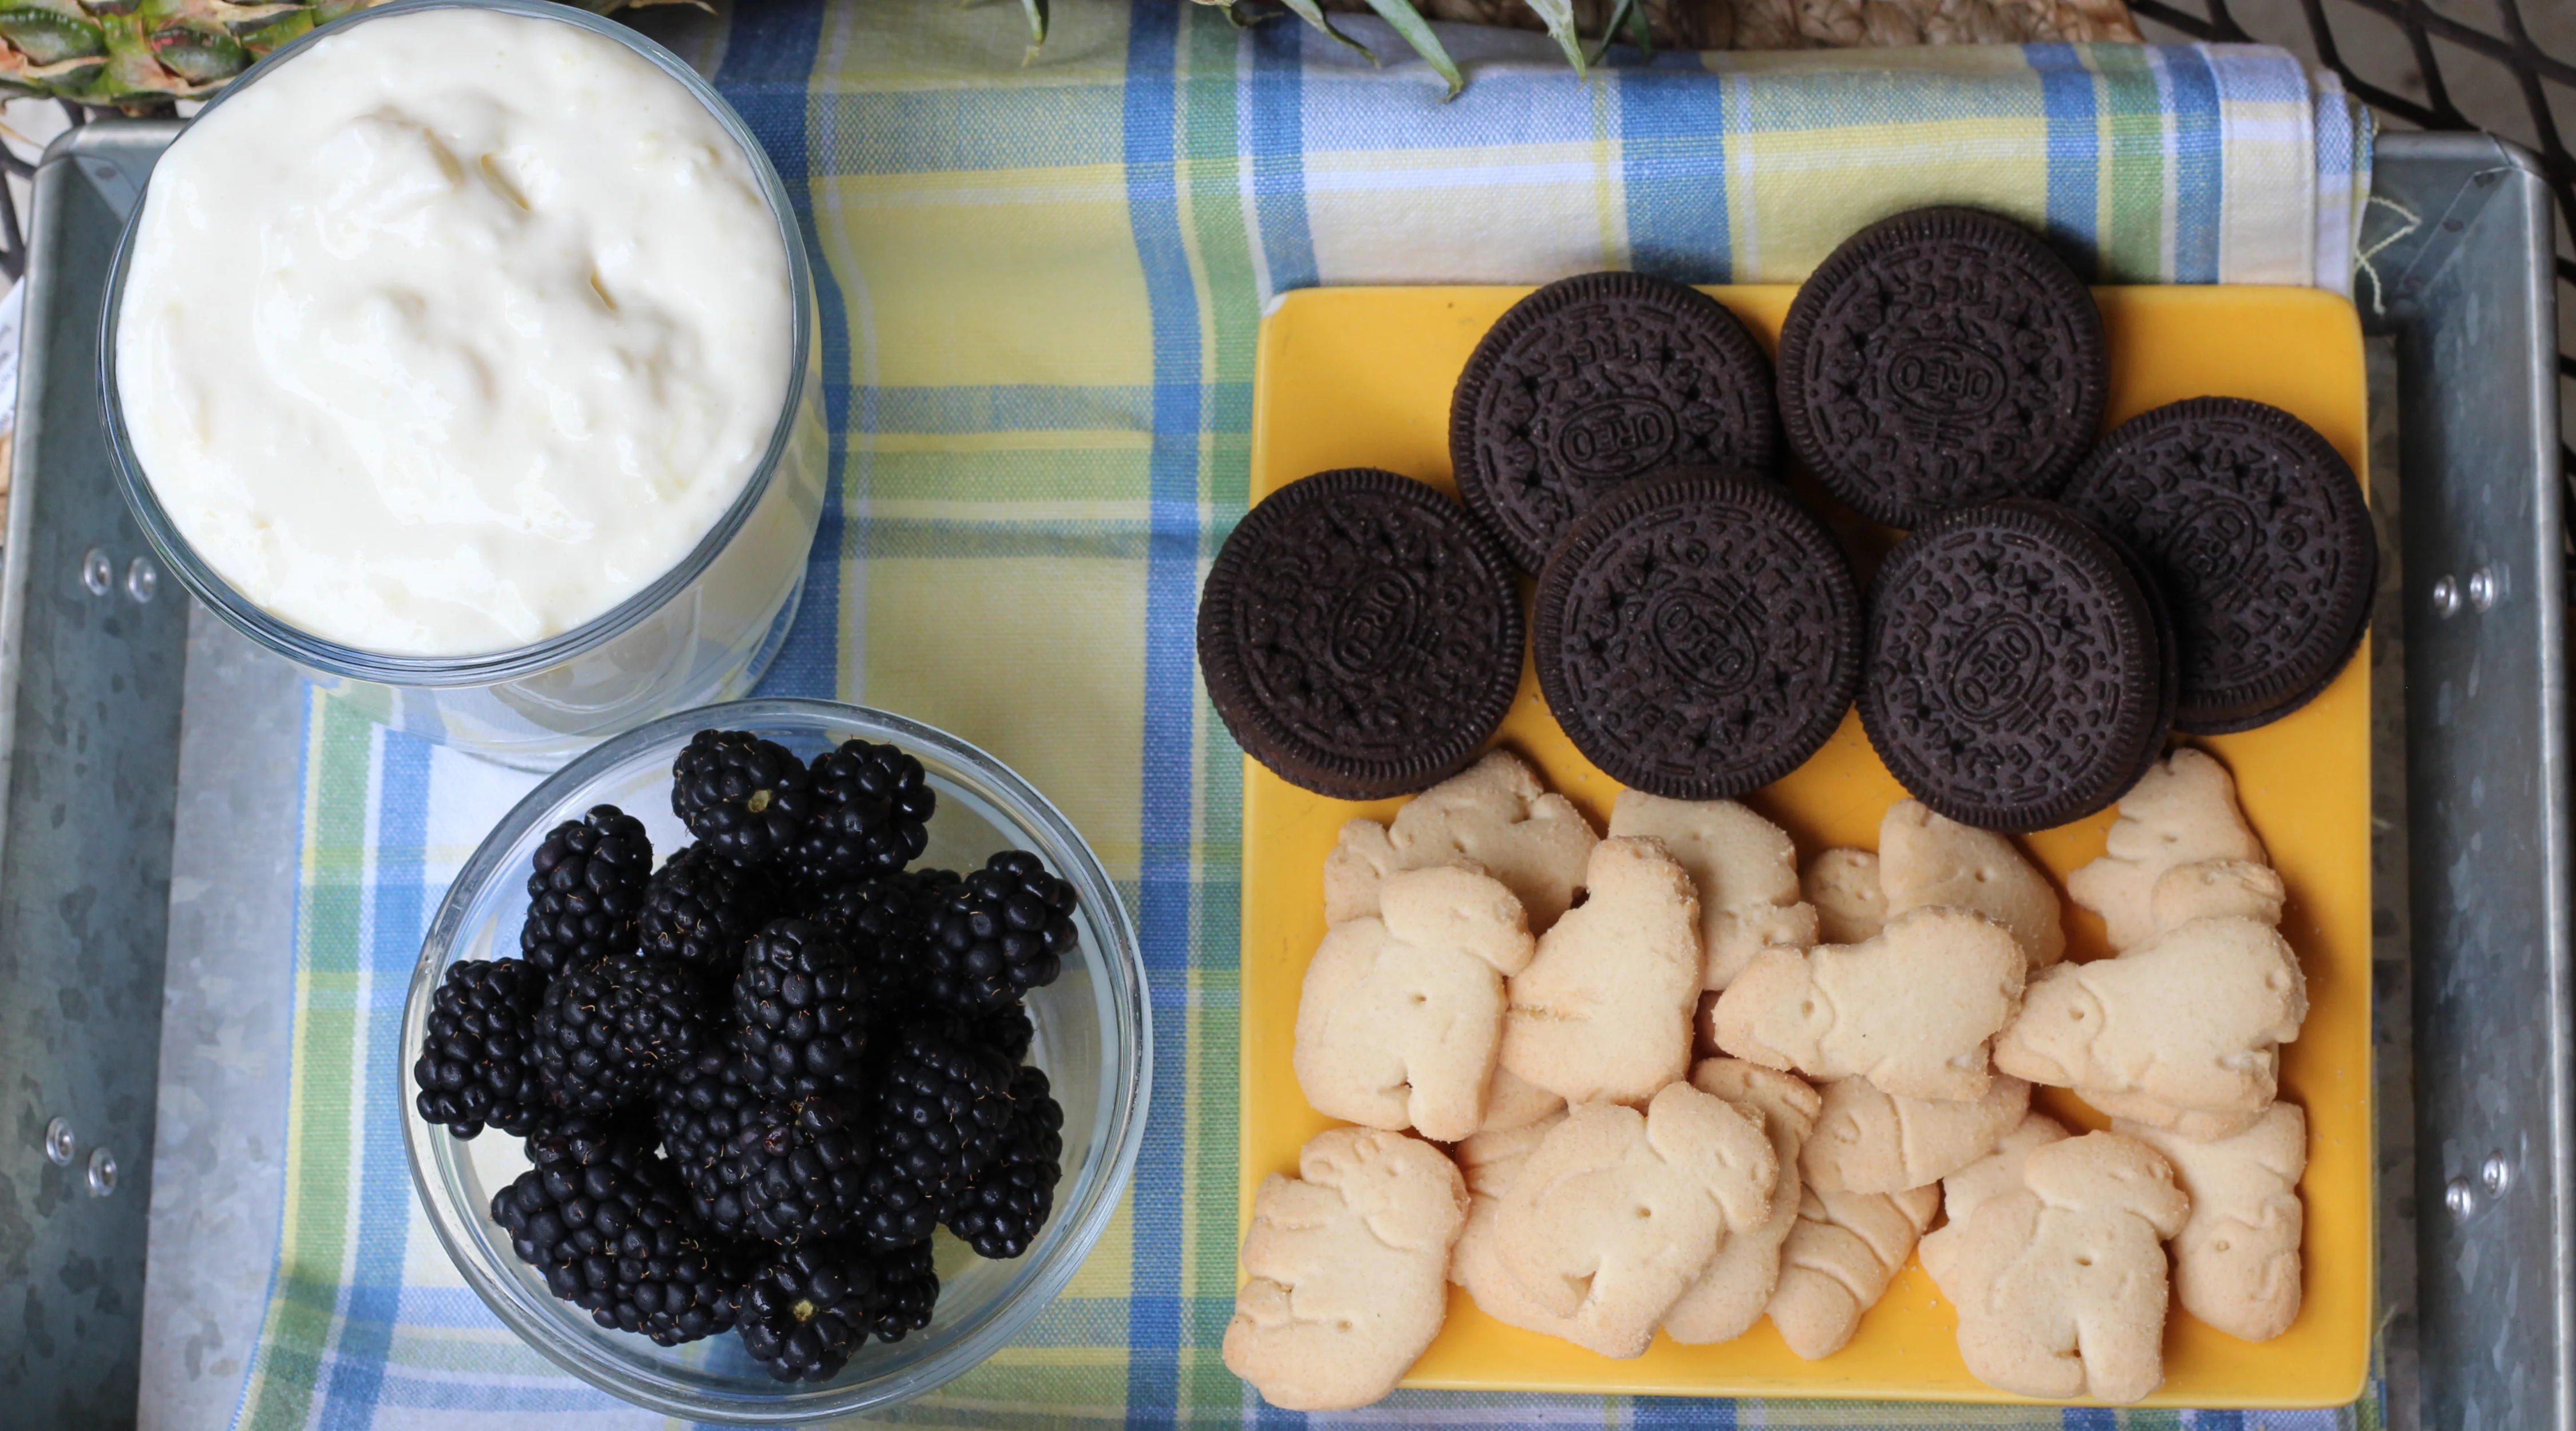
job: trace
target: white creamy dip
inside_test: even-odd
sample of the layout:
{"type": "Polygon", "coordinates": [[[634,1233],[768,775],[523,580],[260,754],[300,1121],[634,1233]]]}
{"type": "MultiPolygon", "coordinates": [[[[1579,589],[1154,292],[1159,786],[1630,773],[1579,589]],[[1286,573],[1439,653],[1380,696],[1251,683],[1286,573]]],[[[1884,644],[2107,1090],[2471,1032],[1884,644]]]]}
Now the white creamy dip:
{"type": "Polygon", "coordinates": [[[617,42],[565,23],[459,8],[363,21],[324,36],[186,128],[153,171],[117,323],[117,385],[135,453],[157,498],[198,556],[241,595],[290,626],[344,646],[386,655],[456,657],[516,649],[591,621],[679,563],[728,509],[765,453],[786,399],[793,337],[787,256],[748,159],[725,129],[680,83],[617,42]]]}

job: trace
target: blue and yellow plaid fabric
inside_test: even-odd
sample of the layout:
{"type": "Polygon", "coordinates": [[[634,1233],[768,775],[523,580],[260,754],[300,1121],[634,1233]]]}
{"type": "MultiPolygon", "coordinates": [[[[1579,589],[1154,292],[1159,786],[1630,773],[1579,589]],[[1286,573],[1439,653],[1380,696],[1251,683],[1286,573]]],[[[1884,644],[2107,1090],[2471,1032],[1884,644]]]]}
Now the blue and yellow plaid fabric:
{"type": "MultiPolygon", "coordinates": [[[[1254,328],[1272,295],[1309,284],[1535,280],[1618,266],[1694,281],[1795,280],[1861,223],[1926,201],[1974,201],[2046,226],[2108,281],[2346,285],[2367,123],[2340,92],[2276,50],[2058,46],[1856,54],[1628,56],[1582,83],[1527,36],[1452,31],[1472,84],[1453,104],[1418,64],[1369,65],[1287,22],[1239,30],[1220,11],[1174,0],[1055,0],[1055,35],[1027,67],[1019,7],[1004,0],[763,0],[740,7],[717,76],[799,196],[819,287],[836,471],[797,626],[767,688],[868,702],[943,726],[996,753],[1051,793],[1119,877],[1143,933],[1157,1029],[1152,1122],[1129,1202],[1066,1296],[993,1361],[897,1419],[969,1426],[1282,1422],[1223,1369],[1216,1350],[1234,1291],[1240,757],[1195,684],[1190,630],[1201,572],[1244,507],[1254,328]]],[[[288,1191],[271,1302],[238,1412],[249,1427],[631,1428],[659,1423],[567,1378],[515,1341],[463,1286],[415,1211],[398,1131],[396,1022],[425,922],[457,866],[530,781],[383,730],[318,697],[307,708],[288,1191]]],[[[2377,1399],[2331,1413],[2251,1414],[1399,1394],[1357,1420],[1475,1424],[2311,1428],[2379,1425],[2377,1399]]],[[[1381,27],[1356,22],[1383,55],[1403,53],[1381,27]]]]}

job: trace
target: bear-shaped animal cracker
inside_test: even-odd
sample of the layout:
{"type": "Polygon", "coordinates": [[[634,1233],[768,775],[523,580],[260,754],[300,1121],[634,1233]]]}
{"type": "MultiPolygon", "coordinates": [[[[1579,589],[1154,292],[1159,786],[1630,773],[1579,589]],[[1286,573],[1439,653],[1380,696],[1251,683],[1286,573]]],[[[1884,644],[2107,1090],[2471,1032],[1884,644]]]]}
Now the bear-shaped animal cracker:
{"type": "Polygon", "coordinates": [[[1817,942],[1817,911],[1802,900],[1794,847],[1787,833],[1742,804],[1729,800],[1680,801],[1629,788],[1617,796],[1609,826],[1610,838],[1639,837],[1657,839],[1691,876],[1698,900],[1705,962],[1704,988],[1721,990],[1763,949],[1803,950],[1817,942]]]}
{"type": "Polygon", "coordinates": [[[1664,1315],[1693,1283],[1731,1230],[1758,1228],[1768,1216],[1779,1160],[1757,1117],[1687,1083],[1673,1083],[1655,1095],[1644,1112],[1608,1102],[1577,1105],[1517,1171],[1497,1216],[1502,1261],[1537,1306],[1570,1322],[1569,1339],[1607,1357],[1642,1355],[1664,1315]]]}
{"type": "Polygon", "coordinates": [[[1926,1272],[1947,1292],[1947,1278],[1953,1252],[1977,1206],[1989,1198],[2021,1189],[2024,1161],[2034,1148],[2069,1137],[2068,1130],[2047,1115],[2035,1111],[2027,1113],[2018,1125],[2003,1135],[1988,1154],[1942,1179],[1944,1226],[1925,1234],[1917,1249],[1926,1272]]]}
{"type": "Polygon", "coordinates": [[[1562,1106],[1534,1122],[1509,1130],[1481,1131],[1458,1144],[1452,1151],[1471,1195],[1471,1210],[1452,1255],[1449,1279],[1467,1291],[1482,1312],[1510,1325],[1571,1341],[1574,1333],[1573,1319],[1554,1315],[1538,1304],[1502,1262],[1496,1226],[1501,1205],[1529,1157],[1566,1115],[1562,1106]]]}
{"type": "Polygon", "coordinates": [[[1303,1411],[1352,1409],[1375,1402],[1392,1389],[1438,1333],[1445,1319],[1449,1255],[1466,1219],[1468,1196],[1459,1172],[1436,1147],[1403,1134],[1342,1127],[1319,1134],[1301,1149],[1298,1180],[1272,1174],[1258,1188],[1241,1258],[1247,1276],[1223,1339],[1223,1363],[1277,1407],[1303,1411]]]}
{"type": "Polygon", "coordinates": [[[1879,935],[1888,913],[1877,854],[1850,848],[1832,848],[1822,852],[1807,864],[1802,880],[1803,893],[1817,911],[1820,942],[1841,945],[1858,944],[1879,935]]]}
{"type": "Polygon", "coordinates": [[[2190,1315],[2231,1335],[2257,1342],[2279,1336],[2296,1320],[2301,1304],[2301,1241],[2305,1212],[2297,1187],[2307,1163],[2305,1112],[2297,1104],[2276,1101],[2259,1121],[2232,1137],[2203,1143],[2123,1119],[2114,1119],[2113,1129],[2157,1149],[2172,1164],[2177,1182],[2192,1202],[2190,1218],[2172,1244],[2176,1299],[2190,1315]]]}
{"type": "Polygon", "coordinates": [[[2251,1125],[2275,1100],[2279,1044],[2295,1040],[2307,1010],[2304,977],[2293,951],[2274,929],[2249,918],[2197,919],[2111,958],[2054,967],[2032,980],[2019,1016],[1995,1043],[1996,1067],[2033,1082],[2069,1087],[2100,1111],[2205,1140],[2229,1136],[2251,1125]]]}
{"type": "Polygon", "coordinates": [[[1778,1282],[1782,1247],[1796,1224],[1802,1189],[1798,1163],[1801,1144],[1822,1105],[1817,1091],[1796,1076],[1727,1057],[1700,1062],[1692,1072],[1693,1086],[1760,1115],[1778,1160],[1779,1170],[1768,1217],[1757,1227],[1731,1229],[1706,1268],[1663,1318],[1666,1332],[1682,1344],[1707,1344],[1733,1340],[1759,1322],[1778,1282]]]}
{"type": "Polygon", "coordinates": [[[1300,1087],[1317,1112],[1390,1131],[1410,1127],[1433,1139],[1452,1142],[1475,1131],[1483,1119],[1486,1090],[1496,1064],[1505,1002],[1503,977],[1525,968],[1535,949],[1512,891],[1471,865],[1457,865],[1400,872],[1385,882],[1380,913],[1330,927],[1307,969],[1297,1013],[1292,1062],[1300,1087]]]}
{"type": "Polygon", "coordinates": [[[1541,937],[1529,967],[1510,980],[1500,1061],[1515,1074],[1574,1103],[1601,1100],[1641,1103],[1685,1075],[1690,1044],[1689,1018],[1701,986],[1698,907],[1688,874],[1654,840],[1606,839],[1594,849],[1587,871],[1588,898],[1541,937]]]}
{"type": "Polygon", "coordinates": [[[1820,1088],[1822,1108],[1802,1151],[1801,1175],[1821,1190],[1890,1193],[1931,1184],[1986,1155],[2004,1133],[2020,1121],[2029,1106],[2030,1084],[2012,1076],[1996,1076],[1983,1098],[1962,1101],[1903,1098],[1887,1094],[1866,1079],[1852,1078],[1831,1081],[1820,1088]]]}
{"type": "Polygon", "coordinates": [[[1365,818],[1347,822],[1323,869],[1325,917],[1329,926],[1378,912],[1382,882],[1402,870],[1473,861],[1512,889],[1521,902],[1532,934],[1543,933],[1566,911],[1583,882],[1587,859],[1598,838],[1586,818],[1565,797],[1548,792],[1528,765],[1508,750],[1496,749],[1462,772],[1408,800],[1387,826],[1365,818]]]}
{"type": "Polygon", "coordinates": [[[1563,1098],[1514,1074],[1497,1062],[1486,1090],[1484,1118],[1477,1131],[1481,1133],[1501,1132],[1525,1127],[1564,1111],[1567,1105],[1563,1098]]]}
{"type": "Polygon", "coordinates": [[[1944,905],[1978,912],[2009,930],[2022,948],[2033,973],[2060,962],[2066,945],[2057,895],[2050,883],[2021,853],[2008,836],[1951,821],[1910,798],[1894,804],[1882,819],[1877,865],[1887,918],[1920,908],[1944,905]]]}
{"type": "Polygon", "coordinates": [[[1766,950],[1720,997],[1713,1011],[1716,1043],[1725,1053],[1820,1080],[1863,1076],[1888,1093],[1909,1097],[1962,1100],[1982,1098],[1990,1088],[1989,1044],[2020,1007],[2027,965],[2020,947],[2005,928],[1969,911],[1934,906],[1891,918],[1878,937],[1854,946],[1824,945],[1803,955],[1766,950]]]}
{"type": "Polygon", "coordinates": [[[1814,1361],[1838,1352],[1849,1342],[1864,1314],[1880,1300],[1940,1208],[1940,1190],[1936,1184],[1893,1194],[1829,1193],[1806,1187],[1796,1223],[1784,1246],[1778,1283],[1766,1311],[1791,1350],[1803,1359],[1814,1361]]]}
{"type": "Polygon", "coordinates": [[[2237,805],[2232,777],[2215,758],[2186,746],[2153,767],[2119,803],[2119,816],[2106,835],[2106,854],[2069,874],[2066,883],[2073,902],[2102,915],[2112,950],[2124,951],[2153,937],[2157,931],[2151,897],[2163,875],[2177,867],[2211,861],[2232,861],[2268,866],[2264,848],[2245,821],[2237,805]]]}
{"type": "Polygon", "coordinates": [[[2022,1188],[1980,1202],[1947,1259],[1946,1286],[1959,1313],[1958,1345],[1970,1372],[1993,1387],[2029,1396],[2067,1399],[2085,1394],[2110,1403],[2135,1403],[2162,1382],[2161,1344],[2169,1297],[2164,1240],[2181,1231],[2190,1209],[2164,1158],[2140,1142],[2110,1133],[2094,1133],[2037,1146],[2023,1160],[2022,1188]]]}

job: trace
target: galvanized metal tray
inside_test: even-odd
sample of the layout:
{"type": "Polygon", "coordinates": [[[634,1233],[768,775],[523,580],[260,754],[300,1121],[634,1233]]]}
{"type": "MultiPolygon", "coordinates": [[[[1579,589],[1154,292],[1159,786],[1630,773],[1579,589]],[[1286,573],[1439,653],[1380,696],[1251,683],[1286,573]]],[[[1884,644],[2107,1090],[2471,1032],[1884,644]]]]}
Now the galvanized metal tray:
{"type": "Polygon", "coordinates": [[[2368,325],[2395,338],[2401,479],[2406,821],[2411,922],[2414,1169],[2382,1194],[2414,1215],[2421,1424],[2446,1428],[2576,1428],[2576,1107],[2571,1107],[2570,802],[2550,194],[2529,154],[2484,135],[2386,135],[2376,149],[2373,211],[2364,242],[2385,306],[2368,325]]]}
{"type": "MultiPolygon", "coordinates": [[[[25,364],[0,597],[0,1098],[0,1404],[41,1425],[221,1424],[231,1416],[275,1253],[283,1059],[244,1060],[284,1018],[294,829],[273,794],[294,772],[295,676],[208,621],[193,633],[171,588],[139,602],[126,579],[141,545],[109,482],[97,430],[95,340],[105,255],[173,123],[87,125],[50,150],[37,180],[25,364]],[[93,1150],[118,1164],[110,1194],[87,1192],[93,1150]],[[66,1164],[48,1159],[46,1129],[59,1115],[73,1131],[66,1164]]],[[[2576,1429],[2576,1007],[2571,1007],[2568,744],[2547,189],[2527,155],[2479,135],[2405,135],[2379,143],[2364,314],[2393,349],[2398,581],[2382,599],[2379,641],[2404,662],[2379,725],[2400,780],[2381,781],[2383,1059],[2383,1275],[2394,1425],[2576,1429]]]]}
{"type": "Polygon", "coordinates": [[[34,234],[5,548],[0,548],[0,1084],[9,1100],[0,1160],[0,1401],[15,1425],[110,1426],[132,1420],[139,1369],[187,607],[175,584],[163,586],[111,477],[96,395],[98,314],[112,241],[173,125],[88,127],[50,153],[35,179],[34,234]]]}

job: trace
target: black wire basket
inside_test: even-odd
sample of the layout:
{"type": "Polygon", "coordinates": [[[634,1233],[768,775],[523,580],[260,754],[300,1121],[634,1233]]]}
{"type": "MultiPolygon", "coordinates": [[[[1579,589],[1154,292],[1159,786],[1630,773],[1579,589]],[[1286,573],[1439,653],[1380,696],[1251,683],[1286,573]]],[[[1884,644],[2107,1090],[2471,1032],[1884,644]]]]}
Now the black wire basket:
{"type": "MultiPolygon", "coordinates": [[[[2383,126],[2435,130],[2485,130],[2533,152],[2556,202],[2560,431],[2576,428],[2576,275],[2576,244],[2571,244],[2571,215],[2576,215],[2576,157],[2567,143],[2576,119],[2576,0],[2286,0],[2128,0],[2149,38],[2272,43],[2291,49],[2337,73],[2351,93],[2375,109],[2383,126]]],[[[2562,443],[2562,475],[2576,491],[2576,448],[2562,443]]],[[[2576,553],[2576,531],[2571,532],[2568,550],[2576,553]]]]}

